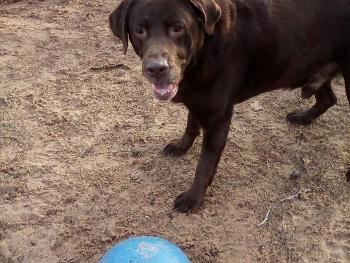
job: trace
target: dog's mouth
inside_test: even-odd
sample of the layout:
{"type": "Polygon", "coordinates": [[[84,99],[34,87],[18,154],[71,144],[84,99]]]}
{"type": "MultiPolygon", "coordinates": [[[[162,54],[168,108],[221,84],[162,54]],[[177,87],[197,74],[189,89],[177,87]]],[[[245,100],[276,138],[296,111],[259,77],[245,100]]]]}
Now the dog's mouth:
{"type": "Polygon", "coordinates": [[[153,84],[153,92],[155,97],[160,100],[164,101],[168,101],[175,97],[176,94],[178,90],[178,85],[175,83],[156,83],[158,84],[153,84]]]}

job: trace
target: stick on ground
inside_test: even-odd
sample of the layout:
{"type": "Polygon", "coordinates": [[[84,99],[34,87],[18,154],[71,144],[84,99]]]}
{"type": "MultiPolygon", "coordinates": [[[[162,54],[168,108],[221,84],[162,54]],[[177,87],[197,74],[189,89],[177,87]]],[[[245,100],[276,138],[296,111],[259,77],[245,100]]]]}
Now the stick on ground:
{"type": "Polygon", "coordinates": [[[90,70],[95,71],[106,71],[114,69],[118,69],[119,68],[125,70],[129,70],[131,69],[127,66],[123,64],[115,64],[113,65],[107,65],[95,67],[91,67],[90,70]]]}
{"type": "Polygon", "coordinates": [[[265,224],[268,220],[270,214],[273,209],[277,207],[282,203],[286,201],[291,200],[298,198],[300,198],[300,194],[302,193],[302,189],[295,194],[291,196],[284,198],[275,203],[270,206],[268,210],[264,219],[258,226],[259,227],[265,224]]]}

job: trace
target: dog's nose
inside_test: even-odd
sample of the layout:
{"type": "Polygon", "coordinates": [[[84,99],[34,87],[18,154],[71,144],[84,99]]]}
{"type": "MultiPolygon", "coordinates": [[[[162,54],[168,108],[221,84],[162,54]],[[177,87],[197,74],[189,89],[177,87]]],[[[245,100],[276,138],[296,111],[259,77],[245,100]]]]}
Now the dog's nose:
{"type": "Polygon", "coordinates": [[[148,75],[153,77],[158,76],[167,71],[169,68],[168,62],[164,59],[155,59],[157,60],[152,60],[147,63],[145,68],[146,72],[148,75]]]}

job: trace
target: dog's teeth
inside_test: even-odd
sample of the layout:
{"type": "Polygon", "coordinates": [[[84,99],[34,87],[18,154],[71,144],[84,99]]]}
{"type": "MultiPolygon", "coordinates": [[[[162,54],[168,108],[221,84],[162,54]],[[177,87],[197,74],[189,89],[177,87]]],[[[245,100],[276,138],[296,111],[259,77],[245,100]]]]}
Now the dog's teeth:
{"type": "Polygon", "coordinates": [[[160,95],[164,95],[169,91],[165,90],[159,90],[158,93],[162,94],[160,95]]]}

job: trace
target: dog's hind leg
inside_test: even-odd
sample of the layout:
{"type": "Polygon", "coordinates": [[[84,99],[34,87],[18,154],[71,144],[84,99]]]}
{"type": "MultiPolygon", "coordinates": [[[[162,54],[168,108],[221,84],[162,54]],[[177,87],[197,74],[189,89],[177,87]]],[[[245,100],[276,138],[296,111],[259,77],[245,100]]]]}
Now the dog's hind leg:
{"type": "Polygon", "coordinates": [[[200,126],[199,122],[194,115],[190,112],[189,111],[187,122],[187,126],[184,135],[179,139],[175,139],[173,140],[164,148],[163,152],[165,155],[180,156],[186,153],[191,146],[192,146],[195,139],[200,133],[200,126]]]}
{"type": "Polygon", "coordinates": [[[298,111],[288,114],[286,118],[288,121],[294,124],[306,125],[311,124],[314,120],[325,112],[331,107],[337,103],[337,99],[332,89],[331,85],[331,81],[329,80],[318,90],[315,95],[316,101],[315,105],[307,111],[298,111]]]}
{"type": "Polygon", "coordinates": [[[302,90],[302,97],[303,99],[307,99],[311,97],[316,94],[319,89],[323,87],[326,83],[334,78],[340,71],[340,70],[339,66],[335,63],[331,63],[324,66],[318,71],[313,75],[310,78],[301,88],[302,90]]]}

